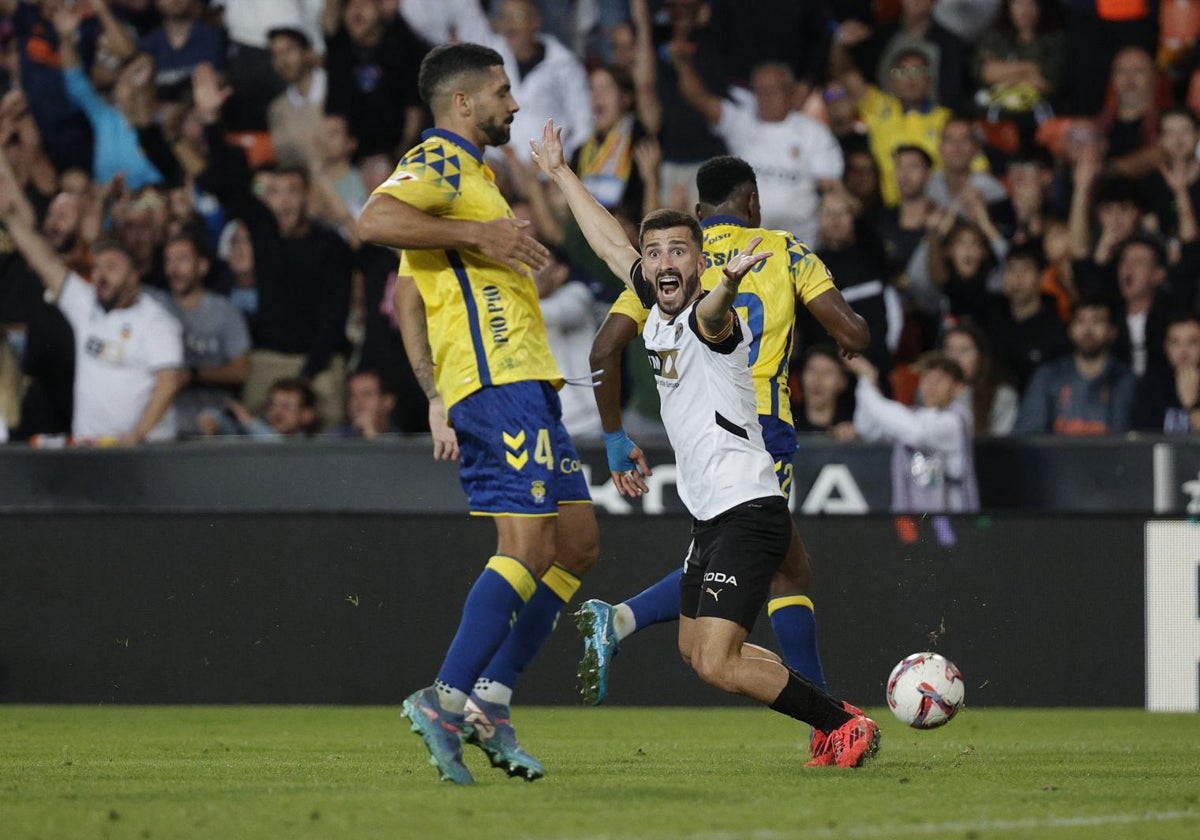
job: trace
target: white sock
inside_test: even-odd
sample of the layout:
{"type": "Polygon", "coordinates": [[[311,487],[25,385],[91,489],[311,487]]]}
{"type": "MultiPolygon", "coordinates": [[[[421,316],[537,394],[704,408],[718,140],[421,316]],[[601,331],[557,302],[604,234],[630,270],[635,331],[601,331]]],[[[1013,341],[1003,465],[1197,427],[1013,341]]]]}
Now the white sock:
{"type": "Polygon", "coordinates": [[[624,602],[615,606],[615,613],[613,617],[613,627],[619,641],[634,633],[637,628],[635,617],[631,609],[624,602]]]}
{"type": "Polygon", "coordinates": [[[464,692],[440,681],[436,681],[435,685],[437,692],[439,703],[444,710],[452,712],[461,713],[464,711],[468,695],[464,692]]]}
{"type": "Polygon", "coordinates": [[[487,702],[500,704],[506,706],[510,706],[513,693],[513,689],[493,680],[480,677],[476,682],[472,692],[476,696],[487,702]]]}

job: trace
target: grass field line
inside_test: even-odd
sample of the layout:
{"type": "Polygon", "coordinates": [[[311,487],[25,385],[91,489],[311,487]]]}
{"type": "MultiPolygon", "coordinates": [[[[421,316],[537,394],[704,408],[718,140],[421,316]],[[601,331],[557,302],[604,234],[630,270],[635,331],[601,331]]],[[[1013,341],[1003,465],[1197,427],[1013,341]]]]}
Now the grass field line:
{"type": "MultiPolygon", "coordinates": [[[[817,827],[805,828],[804,837],[889,837],[909,835],[933,835],[988,831],[1024,831],[1102,827],[1194,820],[1200,820],[1200,811],[1172,811],[1033,819],[933,822],[898,825],[889,825],[817,827]]],[[[781,840],[795,837],[795,831],[778,831],[770,829],[749,829],[745,831],[688,833],[689,840],[781,840]]],[[[614,835],[605,834],[575,839],[580,840],[614,840],[614,835]]],[[[624,832],[621,837],[629,838],[624,832]]]]}

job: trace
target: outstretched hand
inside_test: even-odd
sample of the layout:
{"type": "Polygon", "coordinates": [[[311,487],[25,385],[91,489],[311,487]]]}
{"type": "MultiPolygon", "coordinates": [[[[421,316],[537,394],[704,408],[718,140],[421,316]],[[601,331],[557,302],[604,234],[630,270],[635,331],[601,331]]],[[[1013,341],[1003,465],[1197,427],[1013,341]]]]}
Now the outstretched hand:
{"type": "Polygon", "coordinates": [[[563,128],[555,126],[553,119],[549,119],[544,127],[540,144],[535,138],[530,140],[531,157],[545,175],[552,177],[557,169],[567,166],[561,137],[563,128]]]}
{"type": "Polygon", "coordinates": [[[222,84],[219,74],[211,64],[203,62],[195,67],[192,76],[192,90],[195,110],[202,123],[209,124],[216,121],[225,102],[233,94],[233,88],[222,84]]]}
{"type": "Polygon", "coordinates": [[[723,270],[726,279],[730,280],[735,289],[739,285],[744,276],[756,265],[760,264],[773,255],[773,251],[767,251],[755,253],[755,249],[762,243],[762,236],[752,239],[746,249],[733,257],[726,265],[723,270]]]}

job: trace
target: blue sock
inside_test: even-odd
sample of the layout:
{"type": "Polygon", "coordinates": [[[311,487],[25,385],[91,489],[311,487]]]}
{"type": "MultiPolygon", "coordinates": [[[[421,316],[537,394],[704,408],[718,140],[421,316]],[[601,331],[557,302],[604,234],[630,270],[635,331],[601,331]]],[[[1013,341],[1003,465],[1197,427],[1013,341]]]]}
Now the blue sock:
{"type": "Polygon", "coordinates": [[[656,583],[624,602],[634,614],[636,625],[634,632],[638,632],[647,627],[655,624],[678,620],[680,607],[680,581],[683,570],[680,567],[656,583]]]}
{"type": "Polygon", "coordinates": [[[796,595],[771,598],[768,602],[768,614],[784,660],[785,664],[825,691],[826,685],[817,645],[815,617],[812,601],[808,597],[796,595]]]}
{"type": "Polygon", "coordinates": [[[516,621],[507,637],[480,674],[482,678],[514,690],[521,674],[548,639],[555,626],[561,610],[579,588],[580,579],[560,566],[554,565],[543,577],[533,595],[521,610],[516,621]]]}
{"type": "Polygon", "coordinates": [[[515,618],[537,588],[536,578],[520,560],[496,554],[473,585],[465,602],[459,627],[437,675],[439,682],[469,694],[478,676],[509,634],[515,618]]]}

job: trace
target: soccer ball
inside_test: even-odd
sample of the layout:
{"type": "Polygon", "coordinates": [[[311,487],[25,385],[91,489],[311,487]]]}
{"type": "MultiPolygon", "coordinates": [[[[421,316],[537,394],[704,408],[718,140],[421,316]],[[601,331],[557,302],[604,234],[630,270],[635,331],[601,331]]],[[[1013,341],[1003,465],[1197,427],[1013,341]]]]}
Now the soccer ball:
{"type": "Polygon", "coordinates": [[[896,665],[888,679],[886,697],[889,708],[901,722],[918,729],[932,729],[948,723],[958,712],[964,703],[965,687],[961,674],[956,666],[943,656],[930,652],[922,652],[907,656],[896,665]]]}

